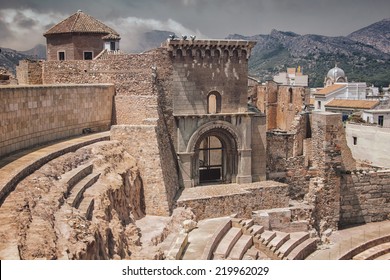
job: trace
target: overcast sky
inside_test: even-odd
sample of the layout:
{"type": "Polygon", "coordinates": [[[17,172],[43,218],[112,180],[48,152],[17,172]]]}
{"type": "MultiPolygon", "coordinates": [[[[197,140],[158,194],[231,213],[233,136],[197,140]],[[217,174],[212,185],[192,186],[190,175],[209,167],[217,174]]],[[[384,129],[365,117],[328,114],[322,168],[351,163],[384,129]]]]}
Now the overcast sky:
{"type": "Polygon", "coordinates": [[[49,27],[74,13],[80,9],[107,24],[121,34],[122,38],[121,45],[122,49],[129,50],[139,34],[146,31],[154,29],[172,31],[179,35],[184,34],[195,34],[200,38],[222,38],[234,33],[245,35],[267,34],[273,29],[285,31],[292,31],[299,34],[316,34],[332,36],[346,35],[361,28],[390,16],[390,0],[169,0],[163,1],[149,0],[0,0],[0,46],[23,50],[31,49],[37,43],[46,43],[42,35],[49,27]]]}

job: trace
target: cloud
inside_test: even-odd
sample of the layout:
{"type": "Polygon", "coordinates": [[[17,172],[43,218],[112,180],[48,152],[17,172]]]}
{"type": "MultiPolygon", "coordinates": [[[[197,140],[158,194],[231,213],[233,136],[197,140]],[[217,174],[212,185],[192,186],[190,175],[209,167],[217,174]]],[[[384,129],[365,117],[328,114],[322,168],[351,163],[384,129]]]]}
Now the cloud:
{"type": "Polygon", "coordinates": [[[16,14],[14,17],[13,22],[19,26],[17,27],[24,28],[31,28],[35,26],[38,22],[38,21],[34,19],[27,16],[21,12],[19,11],[18,10],[16,14]]]}
{"type": "Polygon", "coordinates": [[[121,48],[127,51],[136,51],[140,50],[139,40],[144,33],[148,31],[155,30],[169,31],[173,32],[179,36],[183,34],[190,35],[195,35],[199,37],[206,37],[198,30],[192,30],[183,26],[182,24],[171,19],[164,21],[157,20],[153,19],[143,19],[135,17],[128,17],[124,18],[120,18],[106,23],[106,24],[114,29],[121,34],[121,48]]]}

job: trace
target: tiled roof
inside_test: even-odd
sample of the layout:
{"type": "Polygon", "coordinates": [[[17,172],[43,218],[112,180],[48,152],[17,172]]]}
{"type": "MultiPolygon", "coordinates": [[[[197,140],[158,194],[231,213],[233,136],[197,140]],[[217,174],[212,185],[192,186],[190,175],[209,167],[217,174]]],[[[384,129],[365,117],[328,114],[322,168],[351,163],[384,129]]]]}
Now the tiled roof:
{"type": "Polygon", "coordinates": [[[114,30],[91,16],[86,14],[81,11],[79,11],[57,24],[52,27],[46,32],[45,31],[44,36],[53,34],[74,33],[89,33],[108,34],[112,34],[118,36],[120,35],[114,30]]]}
{"type": "Polygon", "coordinates": [[[345,108],[364,109],[371,109],[378,105],[380,102],[376,100],[358,100],[338,99],[333,99],[333,100],[329,102],[324,106],[327,107],[338,107],[345,108]]]}
{"type": "Polygon", "coordinates": [[[325,96],[333,92],[342,88],[346,87],[346,85],[340,84],[336,84],[332,85],[321,90],[315,93],[315,95],[321,95],[325,96]]]}
{"type": "Polygon", "coordinates": [[[310,98],[310,102],[309,103],[310,105],[314,105],[315,103],[315,98],[310,98]]]}

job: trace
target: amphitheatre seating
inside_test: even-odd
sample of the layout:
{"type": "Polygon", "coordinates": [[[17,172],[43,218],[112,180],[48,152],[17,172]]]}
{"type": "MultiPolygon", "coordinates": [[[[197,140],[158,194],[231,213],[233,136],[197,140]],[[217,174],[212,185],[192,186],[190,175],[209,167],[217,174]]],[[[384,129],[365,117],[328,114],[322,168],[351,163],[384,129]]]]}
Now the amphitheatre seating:
{"type": "Polygon", "coordinates": [[[377,258],[388,253],[390,253],[390,242],[385,243],[375,246],[370,248],[358,254],[353,257],[353,260],[372,260],[377,258]]]}
{"type": "MultiPolygon", "coordinates": [[[[264,230],[264,226],[254,225],[253,220],[241,220],[236,218],[232,218],[227,221],[225,221],[218,226],[212,237],[207,240],[205,245],[202,259],[229,259],[233,260],[246,259],[250,260],[263,259],[303,259],[315,250],[317,245],[317,239],[313,238],[309,238],[308,232],[301,232],[287,233],[264,230]]],[[[184,256],[187,254],[184,251],[184,256]]]]}
{"type": "Polygon", "coordinates": [[[92,134],[86,136],[78,137],[58,142],[45,146],[43,146],[29,150],[22,151],[6,158],[0,159],[0,206],[6,198],[15,188],[18,183],[25,178],[40,168],[45,164],[54,159],[69,152],[73,152],[82,147],[101,141],[109,140],[110,132],[104,132],[100,133],[92,134]]]}
{"type": "Polygon", "coordinates": [[[86,163],[62,175],[60,183],[66,186],[67,192],[65,196],[69,205],[79,210],[85,218],[89,220],[92,218],[92,214],[94,205],[94,200],[92,195],[85,195],[86,190],[96,183],[100,176],[100,173],[93,173],[93,165],[90,163],[86,163]]]}

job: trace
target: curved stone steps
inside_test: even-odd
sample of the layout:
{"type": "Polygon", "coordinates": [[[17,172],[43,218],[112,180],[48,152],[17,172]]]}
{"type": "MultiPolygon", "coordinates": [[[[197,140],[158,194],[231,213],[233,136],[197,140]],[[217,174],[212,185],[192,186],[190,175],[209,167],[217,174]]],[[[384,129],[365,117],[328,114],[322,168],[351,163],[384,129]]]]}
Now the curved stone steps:
{"type": "Polygon", "coordinates": [[[90,187],[94,184],[96,183],[100,176],[100,173],[92,173],[87,176],[81,180],[73,187],[70,195],[67,200],[70,205],[75,208],[78,208],[84,196],[84,192],[90,187]]]}
{"type": "Polygon", "coordinates": [[[223,237],[219,243],[214,253],[214,259],[226,259],[233,247],[241,236],[242,236],[242,232],[240,228],[233,227],[229,229],[229,230],[223,237]]]}
{"type": "Polygon", "coordinates": [[[79,166],[78,167],[71,170],[62,175],[61,174],[60,184],[64,184],[66,187],[67,192],[66,192],[65,196],[67,199],[70,195],[74,186],[84,178],[92,173],[93,169],[93,165],[91,163],[87,163],[79,166]]]}
{"type": "Polygon", "coordinates": [[[304,241],[294,248],[287,256],[283,257],[283,259],[292,260],[302,260],[312,253],[317,249],[317,244],[318,240],[315,238],[309,238],[304,241]]]}
{"type": "Polygon", "coordinates": [[[88,196],[83,199],[78,208],[81,213],[87,220],[91,220],[92,218],[92,214],[94,207],[94,198],[88,196]]]}
{"type": "Polygon", "coordinates": [[[218,245],[220,241],[223,237],[229,230],[232,226],[232,222],[230,217],[221,217],[205,220],[199,221],[197,227],[189,233],[188,242],[188,246],[186,247],[182,257],[183,260],[205,260],[212,259],[213,253],[218,245]]]}
{"type": "Polygon", "coordinates": [[[390,260],[390,253],[388,253],[383,255],[382,255],[374,259],[377,260],[390,260]]]}
{"type": "Polygon", "coordinates": [[[243,256],[246,252],[253,244],[253,237],[245,234],[240,237],[231,250],[228,256],[228,259],[235,260],[239,260],[243,258],[243,256]]]}
{"type": "Polygon", "coordinates": [[[290,233],[290,239],[288,240],[275,252],[281,259],[290,254],[292,251],[294,249],[300,244],[309,238],[309,233],[305,232],[293,232],[295,233],[290,233]]]}
{"type": "Polygon", "coordinates": [[[276,232],[276,234],[274,238],[268,243],[267,247],[269,247],[272,252],[276,252],[277,248],[278,249],[291,238],[289,233],[280,232],[276,232]]]}
{"type": "Polygon", "coordinates": [[[264,245],[268,245],[276,236],[276,232],[265,230],[260,236],[260,240],[264,245]]]}
{"type": "Polygon", "coordinates": [[[372,260],[377,258],[388,253],[390,253],[390,242],[388,242],[386,243],[380,244],[370,248],[358,254],[353,257],[353,260],[372,260]]]}

